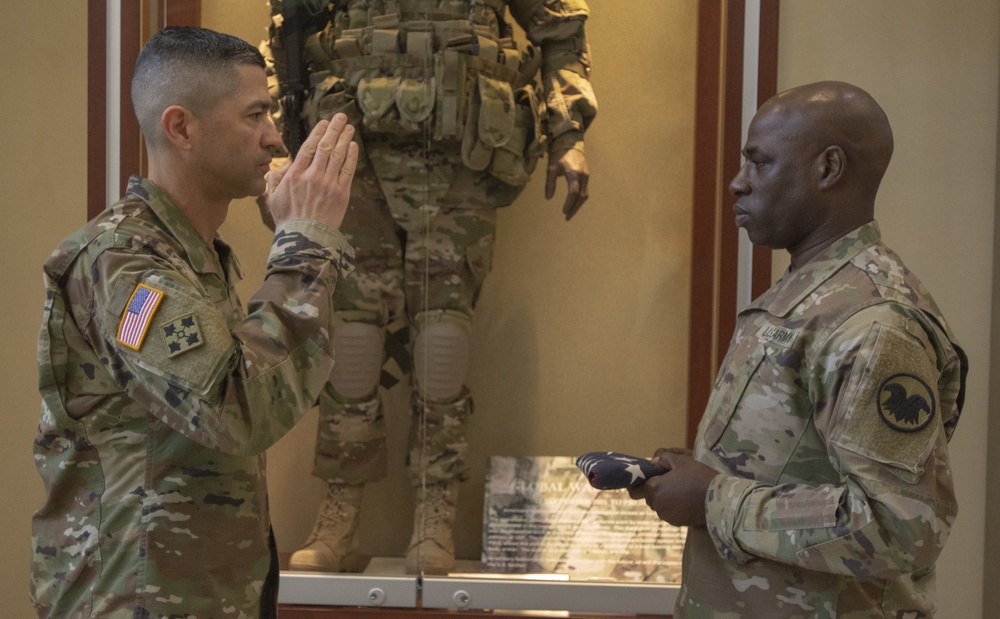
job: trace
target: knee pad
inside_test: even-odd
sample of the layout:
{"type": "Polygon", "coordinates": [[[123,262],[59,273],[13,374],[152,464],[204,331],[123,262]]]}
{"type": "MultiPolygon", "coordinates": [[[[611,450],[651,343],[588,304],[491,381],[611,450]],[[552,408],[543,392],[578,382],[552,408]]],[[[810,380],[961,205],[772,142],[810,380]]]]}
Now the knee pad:
{"type": "Polygon", "coordinates": [[[471,356],[470,319],[464,315],[448,311],[441,319],[430,322],[418,320],[420,327],[414,346],[414,380],[421,395],[428,400],[441,402],[450,400],[460,395],[468,372],[471,356]]]}
{"type": "Polygon", "coordinates": [[[368,397],[377,389],[383,358],[384,335],[382,329],[377,325],[358,322],[344,322],[335,325],[333,337],[334,351],[334,365],[331,375],[330,382],[337,394],[348,399],[356,399],[368,397]]]}

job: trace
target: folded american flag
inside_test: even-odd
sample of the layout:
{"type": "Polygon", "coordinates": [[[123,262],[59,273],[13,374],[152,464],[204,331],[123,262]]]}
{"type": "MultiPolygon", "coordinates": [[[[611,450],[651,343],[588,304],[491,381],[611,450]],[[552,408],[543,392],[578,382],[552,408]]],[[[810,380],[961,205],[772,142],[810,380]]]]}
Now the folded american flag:
{"type": "Polygon", "coordinates": [[[668,472],[665,468],[652,464],[648,459],[631,456],[615,452],[590,452],[577,458],[576,464],[587,477],[592,486],[599,489],[617,489],[634,487],[643,483],[647,478],[668,472]]]}

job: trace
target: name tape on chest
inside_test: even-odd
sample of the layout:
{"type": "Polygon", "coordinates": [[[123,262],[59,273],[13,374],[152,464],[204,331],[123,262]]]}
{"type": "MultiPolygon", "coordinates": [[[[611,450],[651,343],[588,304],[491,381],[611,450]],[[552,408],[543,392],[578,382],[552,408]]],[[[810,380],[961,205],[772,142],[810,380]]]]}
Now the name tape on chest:
{"type": "Polygon", "coordinates": [[[765,324],[756,334],[758,341],[767,342],[785,348],[791,346],[799,335],[797,330],[765,324]]]}

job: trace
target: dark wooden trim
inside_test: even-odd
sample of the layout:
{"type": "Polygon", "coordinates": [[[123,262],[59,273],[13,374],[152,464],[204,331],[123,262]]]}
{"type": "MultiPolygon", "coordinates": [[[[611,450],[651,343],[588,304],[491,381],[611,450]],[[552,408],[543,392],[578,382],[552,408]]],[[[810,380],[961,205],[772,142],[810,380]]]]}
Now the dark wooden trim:
{"type": "Polygon", "coordinates": [[[702,0],[699,4],[695,94],[696,102],[695,111],[691,273],[689,332],[688,414],[687,445],[692,446],[698,422],[710,392],[711,378],[706,382],[705,377],[713,372],[712,338],[715,309],[715,235],[716,213],[714,196],[718,185],[715,163],[718,155],[717,132],[719,109],[719,59],[722,31],[722,4],[712,0],[702,0]]]}
{"type": "Polygon", "coordinates": [[[758,58],[758,107],[773,96],[777,91],[778,38],[779,18],[779,0],[761,0],[760,15],[760,28],[758,58]]]}
{"type": "MultiPolygon", "coordinates": [[[[777,93],[778,30],[779,20],[779,0],[762,0],[760,10],[760,32],[758,56],[758,68],[757,101],[758,107],[777,93]]],[[[753,247],[751,293],[754,299],[771,286],[772,250],[760,247],[753,247]]]]}
{"type": "Polygon", "coordinates": [[[718,159],[721,172],[718,207],[720,211],[719,239],[718,312],[716,317],[715,358],[717,367],[726,354],[735,325],[738,291],[739,241],[739,231],[734,222],[734,214],[731,208],[734,199],[728,191],[729,182],[738,172],[741,164],[743,99],[743,79],[745,11],[745,0],[728,0],[725,52],[726,56],[724,82],[724,108],[722,112],[722,151],[718,159]]]}
{"type": "Polygon", "coordinates": [[[124,195],[129,177],[141,172],[141,134],[131,101],[131,84],[136,60],[142,45],[142,2],[126,1],[121,3],[121,30],[120,53],[121,62],[120,77],[121,90],[120,95],[120,159],[118,195],[124,195]]]}
{"type": "Polygon", "coordinates": [[[87,140],[87,220],[91,219],[106,207],[106,135],[107,131],[106,114],[106,44],[107,36],[106,13],[106,0],[88,0],[88,37],[87,58],[88,74],[87,115],[88,119],[87,140]]]}
{"type": "MultiPolygon", "coordinates": [[[[737,297],[738,229],[733,225],[728,184],[739,169],[741,144],[743,51],[745,0],[702,0],[699,4],[699,32],[697,60],[692,249],[687,432],[687,445],[693,447],[698,425],[710,395],[713,382],[735,326],[737,297]]],[[[778,0],[762,0],[761,11],[758,104],[773,95],[776,87],[778,0]]],[[[769,250],[754,248],[750,293],[755,297],[770,286],[771,257],[769,250]]]]}
{"type": "Polygon", "coordinates": [[[742,33],[744,4],[742,0],[702,0],[699,5],[699,34],[697,54],[694,193],[693,197],[692,274],[690,321],[687,445],[693,446],[698,424],[708,400],[715,375],[734,323],[736,295],[736,270],[738,263],[738,235],[733,226],[728,226],[724,207],[725,185],[735,172],[731,153],[735,153],[738,167],[742,86],[742,33]]]}
{"type": "Polygon", "coordinates": [[[159,29],[168,26],[200,26],[201,4],[201,0],[162,0],[165,7],[164,11],[159,11],[157,15],[157,25],[159,29]]]}

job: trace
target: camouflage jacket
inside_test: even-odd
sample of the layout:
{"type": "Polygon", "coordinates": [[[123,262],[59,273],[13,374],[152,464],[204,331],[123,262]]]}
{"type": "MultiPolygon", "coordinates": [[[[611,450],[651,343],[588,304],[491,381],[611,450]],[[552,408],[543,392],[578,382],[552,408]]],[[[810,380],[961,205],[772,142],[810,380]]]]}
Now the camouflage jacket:
{"type": "Polygon", "coordinates": [[[235,256],[218,236],[209,247],[166,195],[150,181],[133,176],[126,196],[64,241],[44,266],[47,294],[38,352],[42,412],[34,449],[36,464],[45,486],[46,500],[33,518],[31,596],[40,617],[59,618],[259,617],[264,579],[271,569],[264,450],[289,431],[315,402],[332,369],[332,288],[353,263],[352,251],[338,231],[308,220],[285,221],[275,232],[265,282],[244,311],[232,285],[241,276],[235,256]]]}
{"type": "MultiPolygon", "coordinates": [[[[452,138],[462,141],[467,165],[485,170],[495,149],[500,155],[492,159],[498,175],[512,184],[524,183],[539,149],[583,148],[583,134],[597,113],[597,102],[589,80],[591,65],[584,24],[590,13],[586,0],[338,0],[331,2],[305,0],[306,6],[325,5],[326,22],[313,20],[302,28],[304,69],[308,76],[301,85],[310,87],[309,100],[303,101],[301,114],[308,126],[341,110],[367,134],[423,136],[425,122],[436,140],[452,138]],[[531,41],[525,49],[518,49],[505,15],[507,8],[531,41]],[[511,172],[510,158],[527,157],[527,171],[511,172]],[[540,88],[536,93],[535,78],[540,77],[540,88]]],[[[271,116],[280,129],[288,112],[276,106],[283,94],[280,86],[288,81],[286,42],[291,43],[282,12],[283,0],[271,0],[273,26],[261,50],[269,61],[271,93],[276,103],[271,116]]]]}
{"type": "Polygon", "coordinates": [[[801,268],[786,275],[742,313],[696,437],[695,458],[722,473],[711,483],[706,502],[707,527],[690,528],[684,558],[684,579],[675,615],[680,618],[796,617],[811,618],[932,617],[935,611],[934,566],[958,512],[946,445],[958,421],[964,395],[967,361],[927,290],[883,242],[874,221],[845,236],[801,268]]]}

